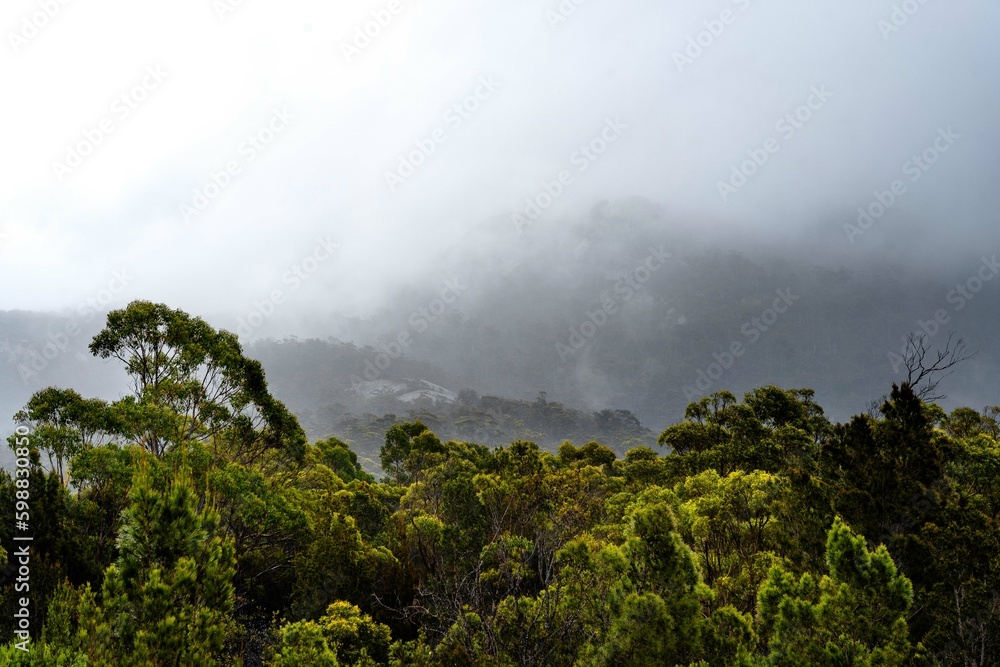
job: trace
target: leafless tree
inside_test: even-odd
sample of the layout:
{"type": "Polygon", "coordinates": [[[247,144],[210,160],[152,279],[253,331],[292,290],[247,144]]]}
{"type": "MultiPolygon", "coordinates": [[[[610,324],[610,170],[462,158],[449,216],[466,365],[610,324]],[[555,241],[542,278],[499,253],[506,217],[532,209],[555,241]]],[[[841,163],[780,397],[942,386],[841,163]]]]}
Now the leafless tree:
{"type": "Polygon", "coordinates": [[[943,350],[930,351],[927,344],[927,336],[923,334],[911,334],[907,337],[906,350],[903,361],[907,372],[907,383],[922,401],[932,402],[945,398],[945,394],[934,394],[940,382],[951,373],[951,369],[960,363],[974,357],[976,353],[969,353],[962,338],[955,339],[955,333],[950,333],[943,350]]]}

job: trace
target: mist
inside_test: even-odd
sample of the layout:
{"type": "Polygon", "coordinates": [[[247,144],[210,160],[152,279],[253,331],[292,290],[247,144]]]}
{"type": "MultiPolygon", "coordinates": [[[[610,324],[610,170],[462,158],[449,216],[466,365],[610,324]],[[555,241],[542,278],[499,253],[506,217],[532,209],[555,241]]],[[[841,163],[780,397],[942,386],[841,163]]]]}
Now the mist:
{"type": "Polygon", "coordinates": [[[0,627],[0,663],[100,664],[381,665],[779,664],[852,658],[857,664],[998,664],[1000,567],[1000,440],[1000,187],[1000,3],[983,0],[716,0],[693,2],[582,0],[284,0],[5,0],[0,18],[0,443],[0,604],[11,623],[0,627]]]}
{"type": "Polygon", "coordinates": [[[201,313],[238,318],[325,238],[341,246],[335,261],[324,263],[274,316],[293,335],[299,315],[317,308],[371,314],[405,285],[431,280],[441,254],[479,251],[462,243],[471,227],[523,211],[564,170],[573,180],[531,227],[553,227],[605,200],[639,195],[666,207],[670,224],[696,224],[706,239],[778,246],[787,254],[813,253],[822,263],[858,266],[882,262],[960,273],[994,238],[998,91],[991,81],[998,53],[991,29],[1000,12],[992,3],[941,4],[897,3],[759,3],[745,0],[684,7],[652,3],[394,3],[395,14],[378,2],[334,9],[316,2],[269,3],[181,2],[155,9],[110,1],[64,6],[32,38],[16,40],[39,7],[34,2],[9,2],[4,16],[9,32],[1,83],[23,101],[4,110],[8,136],[0,189],[3,265],[7,309],[71,309],[106,287],[116,269],[133,276],[119,303],[138,295],[201,313]],[[887,212],[859,237],[843,229],[897,180],[906,187],[887,212]],[[74,147],[97,135],[104,119],[113,127],[78,167],[61,169],[74,147]],[[948,148],[931,164],[911,164],[937,141],[948,148]],[[743,179],[733,173],[764,150],[767,160],[743,179]],[[601,132],[616,121],[621,133],[598,154],[601,132]],[[225,166],[234,161],[241,171],[227,176],[225,166]],[[412,156],[411,176],[398,176],[412,156]]]}
{"type": "MultiPolygon", "coordinates": [[[[997,7],[991,3],[722,1],[684,5],[653,2],[369,2],[333,7],[317,2],[184,1],[151,8],[114,0],[50,5],[17,0],[2,10],[6,38],[0,82],[16,101],[2,110],[6,130],[0,176],[0,273],[9,394],[6,405],[18,407],[41,386],[83,384],[114,398],[119,371],[90,359],[85,346],[108,312],[138,299],[166,303],[232,332],[264,358],[275,341],[343,341],[358,346],[335,386],[292,407],[299,413],[356,400],[349,380],[396,343],[401,358],[378,379],[403,380],[401,366],[437,386],[530,400],[539,392],[583,409],[628,408],[655,430],[679,418],[698,379],[783,289],[799,290],[801,300],[752,353],[710,388],[741,390],[772,382],[815,387],[837,418],[855,413],[902,377],[891,356],[901,340],[944,311],[932,337],[937,346],[953,333],[978,354],[951,389],[954,404],[995,402],[996,347],[988,325],[1000,282],[983,279],[995,264],[998,156],[997,7]],[[651,256],[657,266],[645,288],[616,303],[611,325],[565,353],[582,322],[651,256]],[[24,368],[72,322],[86,330],[28,378],[24,368]],[[817,365],[782,357],[782,350],[829,357],[817,365]],[[955,295],[979,276],[974,294],[955,295]]],[[[293,383],[273,361],[268,375],[291,392],[293,383]]]]}

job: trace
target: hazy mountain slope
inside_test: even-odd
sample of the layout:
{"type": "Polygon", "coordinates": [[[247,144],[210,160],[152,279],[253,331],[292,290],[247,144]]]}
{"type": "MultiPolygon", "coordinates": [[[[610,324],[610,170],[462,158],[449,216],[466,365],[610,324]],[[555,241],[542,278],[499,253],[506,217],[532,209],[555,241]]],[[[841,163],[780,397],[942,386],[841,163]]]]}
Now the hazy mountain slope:
{"type": "MultiPolygon", "coordinates": [[[[811,255],[782,255],[781,248],[755,247],[745,239],[707,239],[692,225],[683,226],[649,201],[635,199],[597,205],[587,220],[541,221],[518,232],[506,217],[472,228],[457,246],[440,251],[439,279],[400,289],[375,316],[363,320],[317,310],[328,340],[261,340],[249,346],[250,355],[262,360],[275,395],[286,402],[314,438],[346,429],[371,445],[384,415],[438,419],[446,437],[535,437],[541,440],[609,436],[596,427],[594,413],[607,409],[630,410],[650,431],[635,436],[643,439],[680,419],[690,399],[722,388],[739,393],[764,384],[813,388],[833,419],[847,419],[904,377],[889,360],[906,335],[926,323],[931,347],[942,346],[953,331],[977,354],[944,382],[948,406],[997,403],[1000,363],[995,320],[1000,304],[1000,281],[988,282],[970,299],[956,297],[955,283],[941,277],[915,282],[898,268],[872,264],[864,271],[830,267],[833,250],[814,262],[811,255]],[[498,412],[478,414],[481,399],[452,400],[464,390],[509,401],[498,412]],[[546,420],[534,412],[541,392],[547,392],[542,404],[559,405],[571,418],[546,420]],[[938,313],[948,319],[945,325],[928,324],[938,313]]],[[[48,385],[71,386],[87,394],[115,399],[125,386],[119,365],[93,359],[85,349],[104,317],[83,311],[63,314],[0,312],[0,411],[11,416],[33,392],[48,385]]],[[[970,258],[969,277],[976,275],[978,258],[970,258]]]]}
{"type": "MultiPolygon", "coordinates": [[[[782,255],[779,248],[755,248],[744,253],[719,249],[723,241],[707,242],[695,231],[675,225],[658,208],[640,199],[598,206],[589,220],[549,224],[518,237],[506,219],[470,232],[467,248],[448,252],[441,262],[441,275],[465,286],[459,298],[419,333],[407,320],[434,301],[436,285],[403,293],[382,314],[364,321],[333,318],[332,326],[344,336],[364,332],[366,344],[387,345],[403,333],[411,334],[406,354],[431,363],[447,377],[452,391],[468,387],[480,392],[528,399],[545,390],[553,400],[593,409],[612,407],[630,409],[655,431],[680,418],[689,398],[725,387],[738,393],[763,384],[816,388],[818,399],[835,418],[845,419],[903,379],[902,367],[892,365],[889,354],[899,352],[903,338],[943,310],[948,323],[928,326],[930,347],[944,346],[950,331],[963,338],[978,357],[962,365],[942,387],[956,402],[976,404],[996,399],[1000,361],[993,315],[1000,304],[1000,281],[989,283],[971,300],[960,305],[947,278],[927,278],[917,283],[899,268],[875,263],[860,271],[819,264],[809,255],[782,255]],[[640,267],[654,255],[670,255],[657,270],[646,272],[640,267]],[[728,358],[734,342],[742,345],[742,356],[728,358]]],[[[381,375],[401,378],[394,361],[381,375]]],[[[978,269],[980,258],[971,258],[969,277],[978,269]]]]}

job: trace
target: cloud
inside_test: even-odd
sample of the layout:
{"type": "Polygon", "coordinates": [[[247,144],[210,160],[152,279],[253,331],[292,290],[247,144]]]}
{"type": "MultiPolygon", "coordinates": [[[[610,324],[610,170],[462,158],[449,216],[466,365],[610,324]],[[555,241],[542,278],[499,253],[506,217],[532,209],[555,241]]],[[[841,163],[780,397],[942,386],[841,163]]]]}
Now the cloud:
{"type": "Polygon", "coordinates": [[[66,4],[23,44],[13,45],[39,8],[23,0],[5,4],[0,24],[7,31],[0,85],[21,103],[5,108],[0,194],[3,231],[0,280],[18,287],[5,293],[0,308],[70,308],[106,281],[109,270],[130,269],[143,296],[197,312],[246,313],[269,283],[321,236],[334,237],[344,250],[275,322],[293,328],[294,314],[310,310],[371,312],[399,287],[435,279],[440,256],[460,251],[471,227],[522,209],[611,118],[621,118],[630,129],[561,195],[548,220],[586,213],[597,201],[637,195],[665,204],[673,215],[712,222],[703,232],[725,238],[771,239],[826,253],[835,264],[865,263],[884,258],[905,264],[961,264],[995,231],[999,91],[991,83],[999,55],[992,29],[1000,8],[981,0],[959,5],[928,1],[909,13],[907,3],[727,0],[678,6],[648,0],[567,2],[523,0],[485,5],[437,0],[332,4],[315,0],[230,2],[224,12],[207,0],[189,0],[154,6],[111,0],[66,4]],[[843,229],[943,127],[951,127],[964,138],[856,243],[846,243],[843,229]],[[780,146],[737,193],[723,201],[717,189],[751,153],[780,135],[780,146]],[[399,188],[387,188],[385,174],[439,127],[448,131],[399,188]],[[51,166],[109,118],[114,124],[79,167],[59,182],[51,166]],[[835,93],[811,119],[787,138],[778,124],[823,85],[835,93]],[[234,160],[241,169],[197,217],[185,221],[182,209],[234,160]],[[295,119],[250,159],[240,148],[267,128],[276,108],[288,109],[295,119]],[[166,78],[120,117],[121,99],[143,83],[150,67],[161,67],[166,78]],[[457,124],[447,121],[449,110],[469,99],[486,78],[501,83],[457,124]],[[696,56],[679,71],[677,54],[696,56]]]}

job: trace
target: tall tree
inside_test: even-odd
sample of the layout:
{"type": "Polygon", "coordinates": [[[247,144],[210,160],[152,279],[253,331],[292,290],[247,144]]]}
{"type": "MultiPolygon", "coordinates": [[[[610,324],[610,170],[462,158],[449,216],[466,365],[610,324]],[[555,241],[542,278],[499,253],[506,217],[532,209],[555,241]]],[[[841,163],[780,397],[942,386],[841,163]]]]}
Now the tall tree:
{"type": "Polygon", "coordinates": [[[198,500],[187,470],[182,468],[164,490],[155,489],[149,471],[141,468],[137,471],[119,539],[120,559],[105,572],[102,613],[111,629],[118,665],[208,665],[229,664],[223,648],[232,631],[233,585],[235,558],[232,540],[221,534],[216,513],[208,506],[198,512],[198,500]]]}
{"type": "Polygon", "coordinates": [[[211,440],[239,462],[249,464],[259,461],[267,452],[276,450],[299,459],[304,455],[306,438],[295,417],[269,392],[260,362],[245,357],[237,337],[228,331],[217,331],[200,319],[161,304],[135,300],[124,309],[109,312],[106,326],[90,343],[90,352],[102,358],[116,358],[124,363],[132,383],[133,395],[116,403],[129,435],[159,457],[168,449],[188,439],[211,440]]]}
{"type": "Polygon", "coordinates": [[[913,602],[913,584],[898,570],[884,545],[870,552],[863,539],[838,518],[829,531],[826,552],[829,574],[818,578],[808,572],[797,578],[780,566],[773,567],[759,594],[761,636],[768,644],[767,665],[779,667],[859,665],[864,666],[903,666],[911,658],[913,649],[908,639],[907,614],[913,602]]]}

